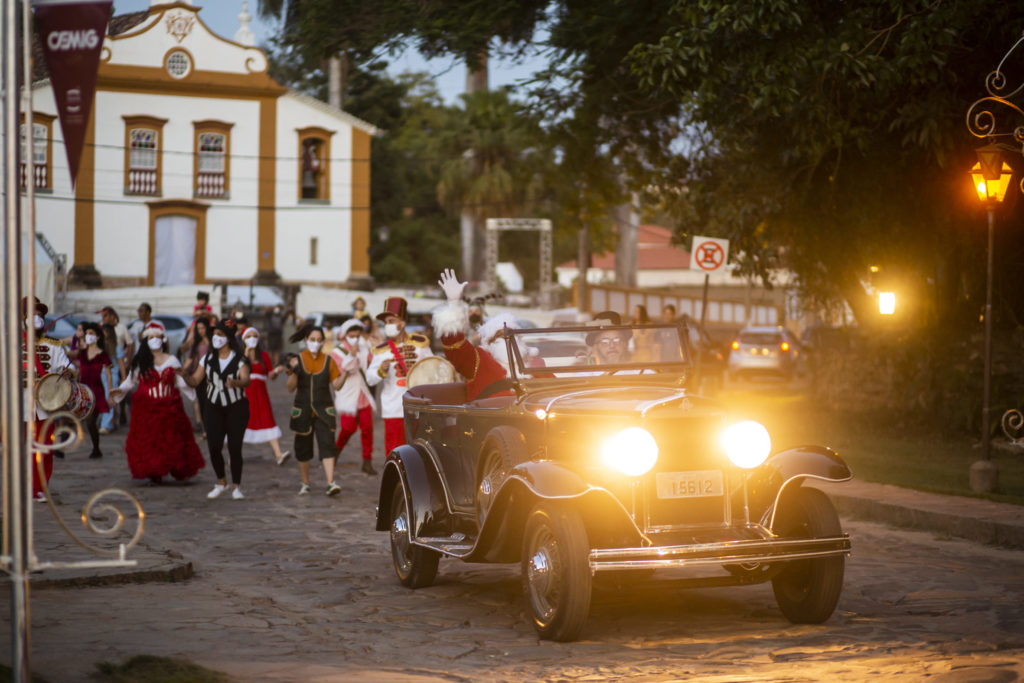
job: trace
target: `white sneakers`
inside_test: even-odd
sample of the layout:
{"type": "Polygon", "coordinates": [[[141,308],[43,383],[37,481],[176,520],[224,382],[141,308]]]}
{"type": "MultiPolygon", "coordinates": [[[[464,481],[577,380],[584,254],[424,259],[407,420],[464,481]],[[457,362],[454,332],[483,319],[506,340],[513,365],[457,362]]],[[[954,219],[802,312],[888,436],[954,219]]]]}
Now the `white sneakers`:
{"type": "Polygon", "coordinates": [[[227,490],[228,486],[217,483],[213,488],[207,495],[208,499],[213,499],[217,498],[227,490]]]}
{"type": "Polygon", "coordinates": [[[276,464],[281,467],[291,456],[291,451],[284,451],[279,459],[276,459],[276,464]]]}
{"type": "MultiPolygon", "coordinates": [[[[219,497],[230,488],[228,485],[222,485],[217,483],[207,495],[208,499],[214,499],[219,497]]],[[[230,496],[235,500],[241,500],[245,498],[239,487],[235,487],[230,496]]]]}
{"type": "Polygon", "coordinates": [[[326,496],[331,497],[335,496],[341,492],[341,488],[332,480],[327,486],[326,491],[326,496]]]}
{"type": "Polygon", "coordinates": [[[300,488],[298,495],[302,496],[304,495],[308,495],[310,491],[310,484],[303,483],[300,488]]]}

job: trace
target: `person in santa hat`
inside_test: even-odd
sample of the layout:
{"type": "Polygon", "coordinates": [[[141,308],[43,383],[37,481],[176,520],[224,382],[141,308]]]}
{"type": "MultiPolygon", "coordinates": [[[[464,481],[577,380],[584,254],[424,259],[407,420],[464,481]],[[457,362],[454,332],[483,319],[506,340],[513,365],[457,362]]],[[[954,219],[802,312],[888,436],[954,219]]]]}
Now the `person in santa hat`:
{"type": "Polygon", "coordinates": [[[461,295],[467,283],[459,282],[453,270],[448,268],[442,273],[438,284],[445,293],[447,301],[433,311],[432,322],[434,331],[441,339],[446,357],[466,380],[467,401],[473,401],[485,393],[490,395],[505,394],[507,389],[490,394],[488,388],[507,377],[510,363],[505,336],[506,329],[519,329],[520,325],[516,317],[510,313],[502,313],[490,317],[475,330],[480,339],[479,346],[473,344],[468,337],[471,333],[471,323],[468,306],[461,295]]]}
{"type": "Polygon", "coordinates": [[[134,391],[133,402],[125,448],[132,478],[149,480],[159,484],[168,474],[178,480],[189,479],[206,465],[194,438],[191,422],[184,411],[181,394],[194,401],[194,391],[180,374],[182,365],[179,360],[169,353],[165,329],[158,321],[150,321],[140,334],[142,344],[132,360],[127,376],[120,386],[109,392],[115,402],[119,401],[128,393],[134,391]]]}
{"type": "MultiPolygon", "coordinates": [[[[21,345],[22,367],[27,371],[30,362],[34,365],[37,383],[47,373],[56,373],[71,379],[76,378],[76,370],[66,354],[61,341],[45,336],[45,318],[49,308],[37,298],[30,316],[28,300],[25,296],[21,303],[21,310],[24,323],[21,345]],[[27,343],[29,324],[35,332],[34,351],[29,358],[27,343]]],[[[22,383],[25,394],[25,404],[24,419],[27,427],[33,430],[34,440],[40,444],[53,443],[53,427],[43,427],[50,414],[36,404],[34,414],[30,409],[30,398],[27,388],[27,378],[23,374],[22,383]]],[[[39,501],[45,501],[46,497],[39,475],[39,469],[36,465],[37,461],[42,463],[44,476],[47,486],[51,478],[53,467],[53,451],[47,450],[34,452],[31,464],[33,487],[33,497],[39,501]]]]}
{"type": "Polygon", "coordinates": [[[426,336],[418,334],[406,334],[405,327],[407,302],[401,297],[390,297],[385,300],[384,310],[375,317],[384,323],[386,341],[373,349],[373,356],[366,373],[368,386],[383,384],[380,397],[385,428],[385,448],[388,453],[406,442],[402,397],[407,389],[407,375],[414,363],[424,358],[433,356],[426,336]]]}
{"type": "Polygon", "coordinates": [[[343,384],[335,394],[334,405],[339,418],[339,429],[336,445],[340,452],[357,429],[361,430],[362,472],[371,475],[377,474],[372,464],[374,398],[368,387],[365,374],[373,355],[364,337],[365,328],[359,318],[348,319],[340,328],[336,344],[331,354],[344,376],[343,384]]]}

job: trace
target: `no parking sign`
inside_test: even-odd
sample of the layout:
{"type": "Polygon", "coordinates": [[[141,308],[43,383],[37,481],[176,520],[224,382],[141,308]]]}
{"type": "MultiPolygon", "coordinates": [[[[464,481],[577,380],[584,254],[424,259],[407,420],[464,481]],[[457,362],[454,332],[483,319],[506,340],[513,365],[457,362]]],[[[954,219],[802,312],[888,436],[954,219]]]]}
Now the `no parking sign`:
{"type": "Polygon", "coordinates": [[[693,236],[690,258],[690,269],[710,273],[723,271],[728,258],[729,240],[702,236],[693,236]]]}

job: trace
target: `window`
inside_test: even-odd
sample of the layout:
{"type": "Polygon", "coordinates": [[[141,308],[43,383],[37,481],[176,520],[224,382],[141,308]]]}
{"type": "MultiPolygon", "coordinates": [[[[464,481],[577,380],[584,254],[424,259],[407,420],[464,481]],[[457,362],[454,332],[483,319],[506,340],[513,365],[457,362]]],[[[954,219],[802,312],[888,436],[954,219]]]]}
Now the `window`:
{"type": "Polygon", "coordinates": [[[230,134],[233,124],[220,121],[207,120],[193,122],[194,130],[194,194],[195,198],[216,199],[228,198],[229,193],[230,134]]]}
{"type": "Polygon", "coordinates": [[[311,200],[330,201],[330,139],[334,132],[319,128],[307,128],[298,130],[299,144],[298,150],[299,158],[299,189],[298,196],[300,200],[311,200]]]}
{"type": "MultiPolygon", "coordinates": [[[[52,124],[55,117],[36,112],[33,116],[32,134],[33,142],[32,147],[35,181],[34,186],[36,190],[52,190],[52,124]]],[[[26,177],[28,172],[26,138],[26,127],[23,118],[20,128],[21,187],[24,191],[26,185],[26,177]]]]}
{"type": "Polygon", "coordinates": [[[125,116],[125,173],[124,180],[125,194],[134,195],[157,196],[161,195],[161,171],[162,129],[167,120],[146,116],[125,116]]]}
{"type": "Polygon", "coordinates": [[[310,240],[310,265],[317,265],[317,260],[318,238],[312,237],[310,240]]]}
{"type": "Polygon", "coordinates": [[[188,53],[182,50],[174,50],[168,54],[165,64],[167,71],[173,78],[178,79],[184,78],[191,72],[192,66],[192,61],[188,53]]]}

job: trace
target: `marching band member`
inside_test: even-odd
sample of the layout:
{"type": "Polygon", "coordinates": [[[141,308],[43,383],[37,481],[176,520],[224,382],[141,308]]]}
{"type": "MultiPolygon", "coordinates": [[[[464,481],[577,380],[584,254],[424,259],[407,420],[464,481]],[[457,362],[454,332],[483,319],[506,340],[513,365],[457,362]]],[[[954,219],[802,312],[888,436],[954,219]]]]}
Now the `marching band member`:
{"type": "Polygon", "coordinates": [[[386,342],[373,349],[373,358],[366,372],[368,386],[383,384],[381,395],[382,415],[385,427],[385,446],[387,454],[406,442],[402,398],[407,388],[407,375],[413,364],[424,358],[433,356],[427,336],[405,333],[406,301],[399,297],[390,297],[385,301],[384,310],[375,317],[384,323],[386,342]]]}
{"type": "MultiPolygon", "coordinates": [[[[36,298],[32,317],[29,317],[27,297],[23,297],[21,306],[25,329],[22,335],[21,350],[22,366],[27,371],[29,362],[34,364],[37,382],[47,373],[57,373],[70,378],[75,378],[75,368],[67,356],[60,341],[44,336],[45,317],[49,308],[36,298]],[[27,331],[30,323],[35,331],[35,347],[30,361],[27,349],[27,331]]],[[[36,404],[34,416],[30,415],[27,387],[27,377],[23,375],[22,380],[25,399],[24,419],[27,427],[31,424],[35,441],[42,443],[52,441],[52,426],[44,434],[43,426],[50,414],[36,404]]],[[[49,451],[34,452],[31,462],[33,489],[33,496],[38,502],[47,500],[40,482],[36,458],[42,461],[44,475],[48,485],[51,478],[53,466],[53,453],[49,451]]]]}
{"type": "Polygon", "coordinates": [[[336,445],[340,453],[357,428],[361,431],[362,472],[374,476],[376,472],[372,465],[374,398],[368,387],[365,375],[372,354],[363,336],[364,328],[359,318],[351,318],[340,327],[337,343],[331,354],[344,376],[343,384],[335,395],[334,404],[339,417],[339,429],[336,445]]]}

